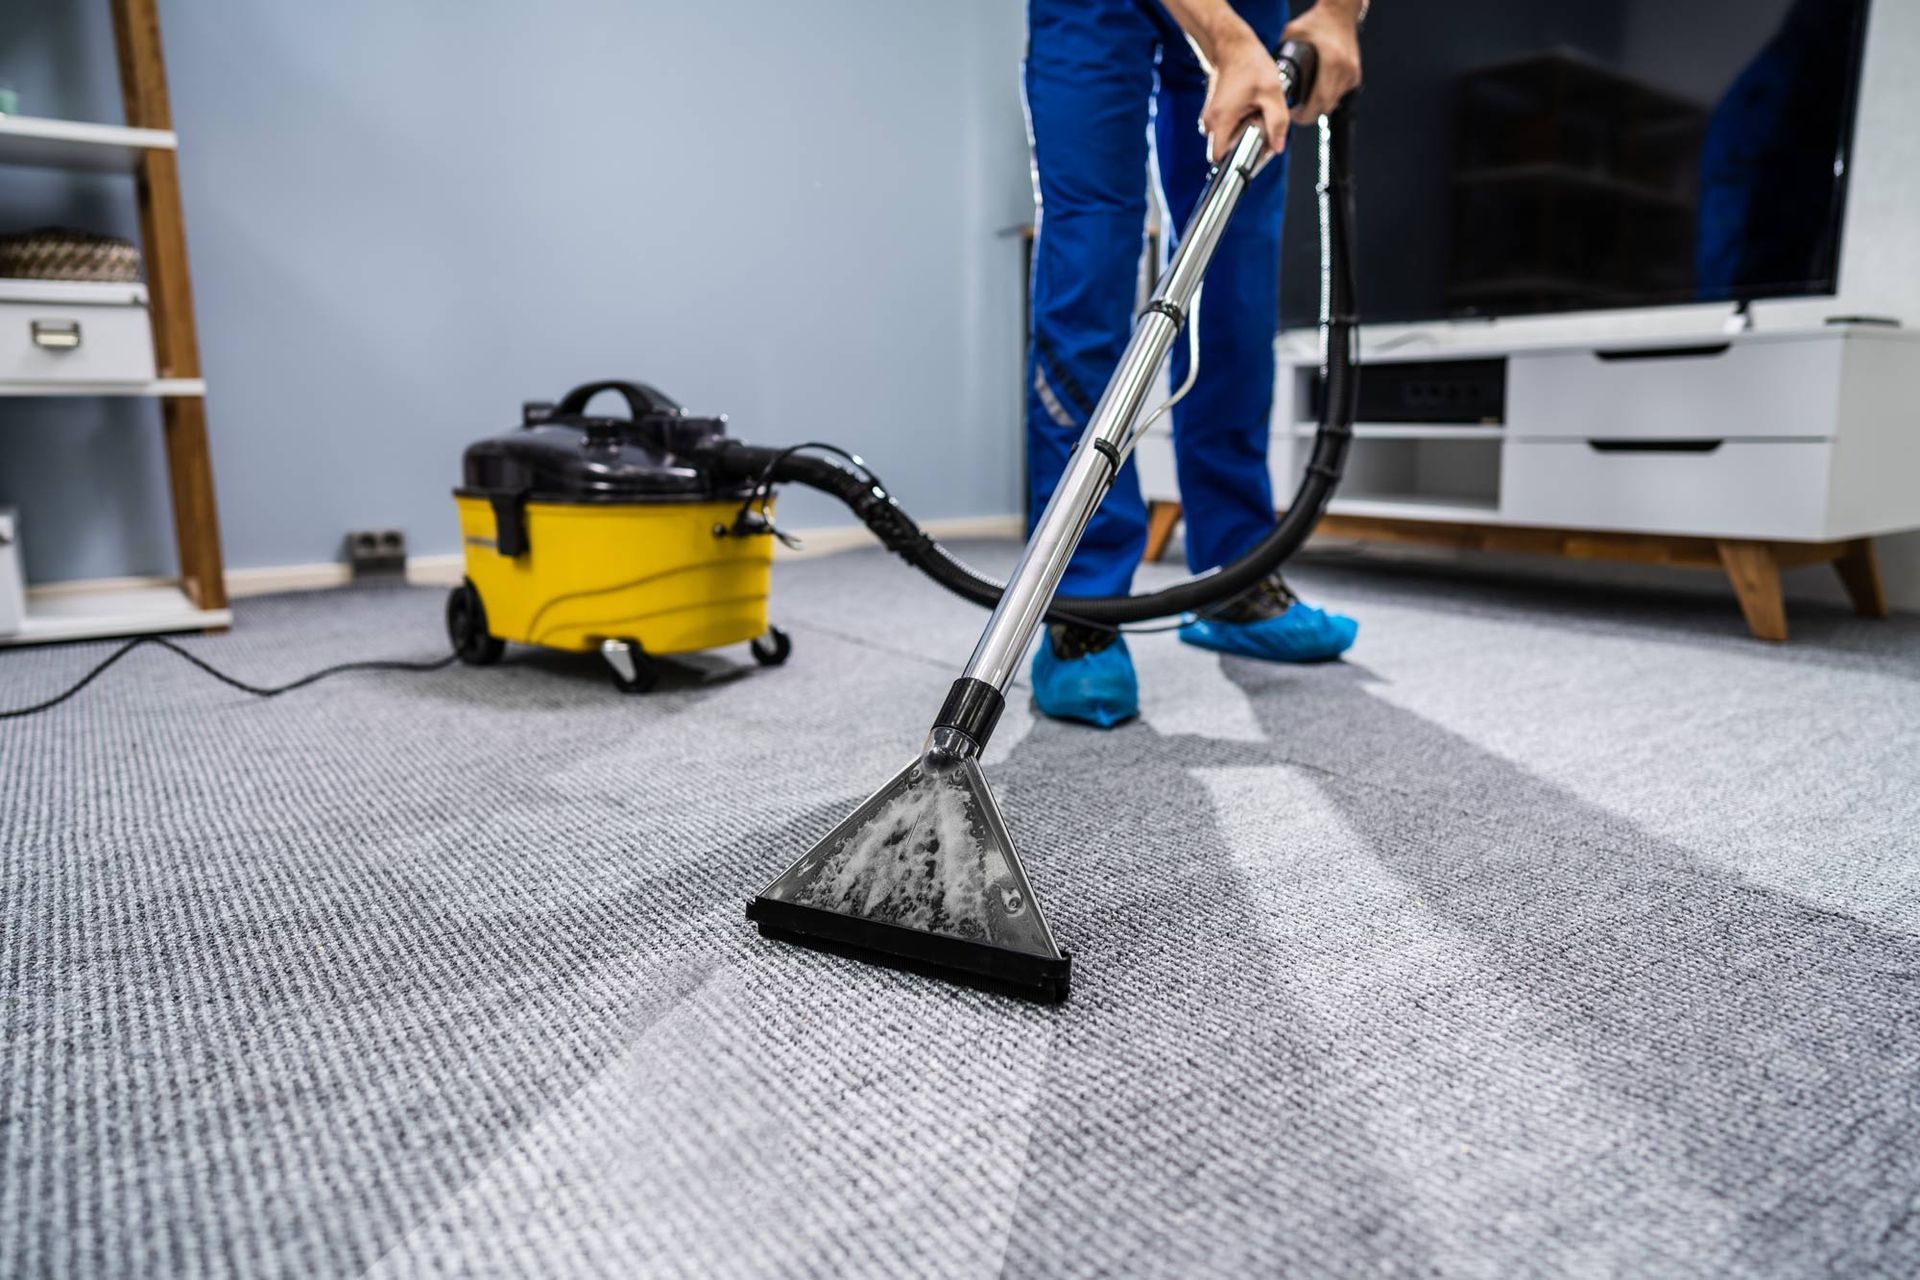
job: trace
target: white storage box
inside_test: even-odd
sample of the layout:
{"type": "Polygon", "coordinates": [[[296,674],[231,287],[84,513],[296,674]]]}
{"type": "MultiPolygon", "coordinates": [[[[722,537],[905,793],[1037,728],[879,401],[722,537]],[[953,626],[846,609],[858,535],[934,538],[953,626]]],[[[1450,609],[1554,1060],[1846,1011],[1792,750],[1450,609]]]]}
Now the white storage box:
{"type": "Polygon", "coordinates": [[[16,508],[0,506],[0,636],[15,635],[23,628],[25,610],[24,581],[19,551],[18,518],[16,508]]]}
{"type": "Polygon", "coordinates": [[[107,384],[148,383],[157,375],[145,286],[124,284],[94,284],[0,278],[0,382],[107,384]]]}

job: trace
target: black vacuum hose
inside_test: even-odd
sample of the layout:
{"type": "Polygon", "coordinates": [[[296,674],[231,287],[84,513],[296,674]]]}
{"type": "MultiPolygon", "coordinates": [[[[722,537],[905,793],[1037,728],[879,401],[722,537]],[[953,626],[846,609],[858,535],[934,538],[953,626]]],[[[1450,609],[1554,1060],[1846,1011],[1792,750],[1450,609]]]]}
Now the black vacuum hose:
{"type": "MultiPolygon", "coordinates": [[[[1343,473],[1356,409],[1354,271],[1351,256],[1353,197],[1350,170],[1351,108],[1343,105],[1328,117],[1320,146],[1318,192],[1321,258],[1322,395],[1317,431],[1300,487],[1272,530],[1242,557],[1225,566],[1152,593],[1117,597],[1056,597],[1047,614],[1049,621],[1115,627],[1200,611],[1237,596],[1276,570],[1302,546],[1319,520],[1343,473]]],[[[1004,585],[974,570],[929,537],[875,480],[827,459],[792,451],[722,440],[709,460],[717,476],[730,480],[802,484],[842,501],[889,549],[956,594],[988,608],[998,604],[1004,585]]]]}

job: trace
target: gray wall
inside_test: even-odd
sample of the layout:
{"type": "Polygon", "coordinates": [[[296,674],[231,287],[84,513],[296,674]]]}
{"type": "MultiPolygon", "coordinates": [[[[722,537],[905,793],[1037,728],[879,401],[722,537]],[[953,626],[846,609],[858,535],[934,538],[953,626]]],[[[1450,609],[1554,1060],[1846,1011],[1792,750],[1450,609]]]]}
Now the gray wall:
{"type": "MultiPolygon", "coordinates": [[[[629,375],[655,382],[697,410],[729,412],[739,434],[769,442],[825,437],[865,453],[914,511],[935,517],[1016,511],[1020,257],[994,230],[1031,216],[1017,78],[1024,19],[1018,0],[948,5],[849,0],[693,5],[596,0],[261,5],[232,0],[162,0],[228,563],[236,568],[333,560],[348,526],[402,525],[418,554],[457,549],[449,494],[464,443],[513,424],[519,403],[594,377],[629,375]]],[[[163,572],[172,567],[155,406],[143,403],[0,399],[0,499],[23,507],[29,575],[36,580],[163,572]]],[[[21,89],[26,113],[119,120],[105,4],[28,4],[0,12],[0,81],[21,89]]],[[[58,221],[132,233],[128,182],[0,170],[0,227],[58,221]]],[[[843,522],[839,511],[796,494],[786,518],[799,526],[843,522]]]]}

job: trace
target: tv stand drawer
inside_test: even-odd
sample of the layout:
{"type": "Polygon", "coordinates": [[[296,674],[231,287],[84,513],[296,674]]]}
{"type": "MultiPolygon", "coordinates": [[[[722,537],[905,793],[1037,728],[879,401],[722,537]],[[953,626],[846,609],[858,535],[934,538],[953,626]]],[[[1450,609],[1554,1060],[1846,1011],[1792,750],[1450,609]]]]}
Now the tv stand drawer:
{"type": "Polygon", "coordinates": [[[1515,353],[1509,361],[1508,431],[1509,437],[1707,439],[1770,437],[1830,438],[1839,409],[1844,342],[1837,336],[1807,341],[1733,341],[1636,349],[1625,347],[1515,353]]]}
{"type": "Polygon", "coordinates": [[[1815,539],[1825,536],[1832,443],[1824,441],[1655,440],[1614,437],[1591,440],[1508,440],[1503,457],[1501,516],[1508,523],[1719,537],[1815,539]]]}

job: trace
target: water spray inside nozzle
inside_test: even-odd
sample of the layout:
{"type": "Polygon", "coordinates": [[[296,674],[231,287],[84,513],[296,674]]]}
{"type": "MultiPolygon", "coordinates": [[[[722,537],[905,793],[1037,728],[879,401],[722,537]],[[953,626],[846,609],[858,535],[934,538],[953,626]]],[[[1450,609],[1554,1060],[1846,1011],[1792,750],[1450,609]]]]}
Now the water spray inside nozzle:
{"type": "Polygon", "coordinates": [[[975,738],[943,725],[930,732],[924,751],[756,896],[747,912],[770,935],[856,952],[914,968],[922,967],[1044,1000],[1065,999],[1070,979],[1070,959],[1054,942],[980,767],[975,738]]]}

